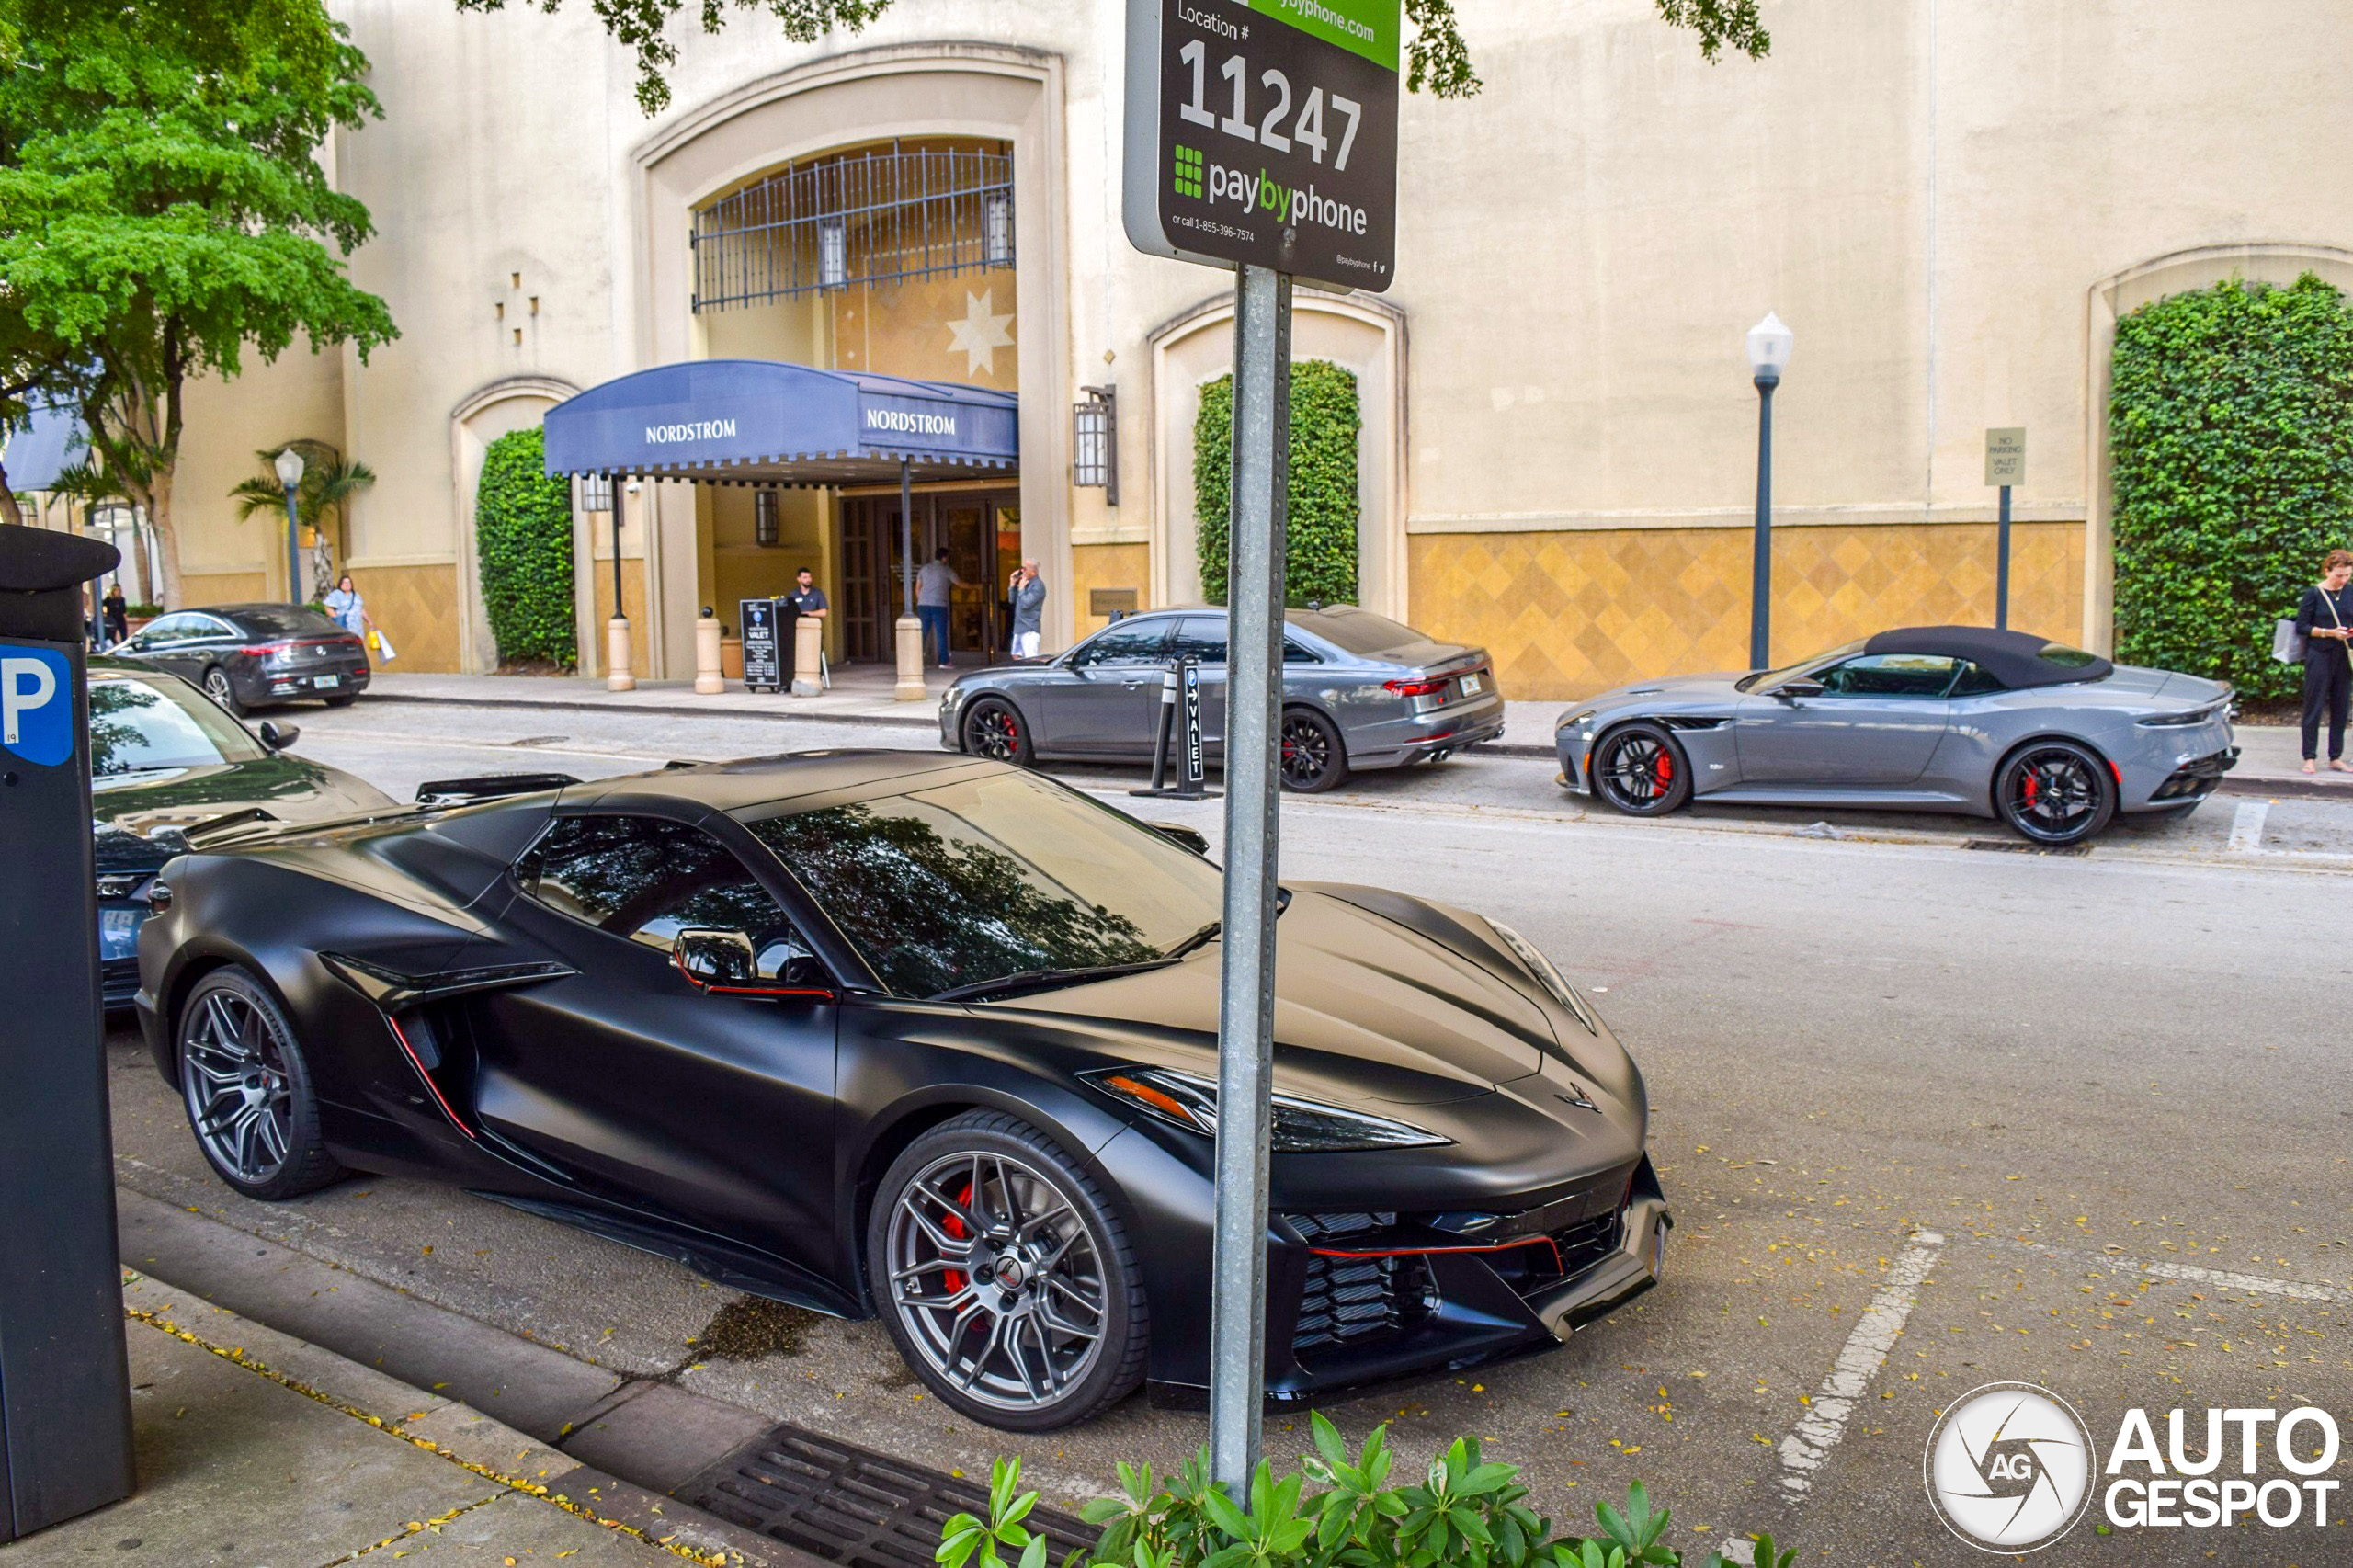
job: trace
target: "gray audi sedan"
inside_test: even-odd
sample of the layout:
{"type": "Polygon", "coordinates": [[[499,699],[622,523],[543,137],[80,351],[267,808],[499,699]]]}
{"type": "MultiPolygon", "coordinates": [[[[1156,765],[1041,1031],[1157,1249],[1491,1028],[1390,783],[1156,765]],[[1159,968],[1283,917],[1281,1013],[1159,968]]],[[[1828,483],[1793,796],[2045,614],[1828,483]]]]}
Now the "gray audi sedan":
{"type": "MultiPolygon", "coordinates": [[[[1280,776],[1285,788],[1303,791],[1328,790],[1354,772],[1438,759],[1502,733],[1506,711],[1484,649],[1438,642],[1404,625],[1353,606],[1287,610],[1280,776]]],[[[991,668],[961,676],[944,694],[938,717],[944,748],[1022,764],[1040,758],[1149,761],[1156,738],[1163,672],[1188,656],[1201,668],[1203,745],[1212,759],[1222,755],[1226,709],[1228,620],[1222,607],[1155,610],[1121,619],[1052,660],[991,668]]]]}

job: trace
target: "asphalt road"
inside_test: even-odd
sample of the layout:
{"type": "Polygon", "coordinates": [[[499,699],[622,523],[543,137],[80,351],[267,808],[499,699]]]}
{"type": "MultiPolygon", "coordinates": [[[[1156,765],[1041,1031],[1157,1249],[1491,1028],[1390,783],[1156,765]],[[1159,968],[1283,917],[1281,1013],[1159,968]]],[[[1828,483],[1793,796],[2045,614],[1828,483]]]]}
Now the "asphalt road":
{"type": "MultiPolygon", "coordinates": [[[[1391,1388],[1330,1412],[1354,1436],[1386,1419],[1413,1459],[1464,1431],[1526,1470],[1540,1510],[1579,1521],[1637,1476],[1674,1507],[1685,1544],[1764,1528],[1818,1561],[1886,1565],[1983,1562],[1940,1527],[1922,1495],[1922,1447],[1938,1411],[1984,1381],[2030,1381],[2072,1401],[2104,1451],[2128,1407],[2189,1410],[2194,1455],[2206,1405],[2331,1411],[2353,1451],[2353,1094],[2347,1078],[2348,958],[2330,910],[2353,894],[2353,807],[2221,800],[2171,828],[2116,832],[2082,858],[1978,851],[2006,841],[1991,824],[1718,810],[1654,824],[1584,813],[1559,793],[1544,764],[1472,757],[1284,806],[1284,874],[1379,883],[1471,905],[1519,927],[1593,993],[1645,1071],[1654,1102],[1652,1148],[1677,1218],[1664,1287],[1554,1352],[1391,1388]],[[1817,1400],[1841,1366],[1865,1373],[1859,1398],[1817,1400]]],[[[976,1473],[1010,1449],[1060,1501],[1107,1490],[1116,1459],[1171,1464],[1202,1438],[1202,1418],[1130,1403],[1084,1430],[1021,1442],[961,1421],[924,1397],[876,1327],[778,1311],[756,1314],[765,1348],[737,1344],[735,1297],[666,1264],[463,1195],[409,1181],[364,1178],[278,1208],[237,1201],[204,1173],[174,1099],[124,1037],[111,1051],[122,1182],[633,1375],[653,1375],[884,1449],[976,1473]]],[[[506,767],[609,774],[666,761],[847,744],[928,744],[919,733],[833,724],[384,705],[303,715],[301,750],[405,795],[421,778],[506,767]]],[[[2341,1492],[2328,1526],[2095,1533],[2098,1508],[2044,1560],[2313,1565],[2353,1561],[2341,1492]]],[[[1216,833],[1216,801],[1145,812],[1216,833]]],[[[1067,774],[1126,804],[1127,776],[1067,774]]],[[[1304,1434],[1273,1419],[1270,1450],[1303,1450],[1304,1434]]]]}

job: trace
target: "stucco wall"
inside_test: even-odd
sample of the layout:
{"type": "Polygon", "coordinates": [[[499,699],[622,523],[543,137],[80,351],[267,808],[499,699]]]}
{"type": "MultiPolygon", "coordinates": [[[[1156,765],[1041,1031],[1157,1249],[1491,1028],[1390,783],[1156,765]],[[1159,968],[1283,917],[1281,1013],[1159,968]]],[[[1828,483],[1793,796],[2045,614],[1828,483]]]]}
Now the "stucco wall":
{"type": "MultiPolygon", "coordinates": [[[[2340,168],[2342,97],[2334,81],[2353,21],[2338,0],[2243,0],[2224,16],[2193,0],[1779,1],[1770,59],[1709,63],[1643,0],[1462,0],[1460,11],[1487,89],[1469,104],[1408,99],[1403,126],[1396,392],[1379,410],[1396,462],[1395,547],[1411,615],[1529,651],[1561,643],[1568,612],[1511,593],[1557,592],[1589,562],[1639,554],[1612,607],[1631,623],[1694,623],[1689,577],[1733,608],[1691,637],[1611,642],[1547,673],[1531,651],[1506,679],[1529,697],[1726,655],[1745,641],[1745,536],[1756,415],[1740,336],[1769,307],[1797,330],[1796,354],[1777,402],[1777,487],[1790,551],[1863,550],[1896,592],[1858,613],[1949,616],[1972,599],[1956,585],[1904,597],[1916,563],[1970,557],[1994,499],[1979,481],[1984,426],[2026,426],[2029,475],[2018,498],[2038,551],[2097,527],[2095,290],[2155,257],[2261,242],[2353,247],[2353,185],[2340,168]]],[[[341,0],[387,118],[335,140],[338,176],[372,210],[381,234],[353,260],[354,278],[388,297],[404,335],[364,369],[342,357],[339,443],[381,476],[354,509],[355,554],[406,568],[453,562],[465,581],[452,410],[502,377],[540,376],[585,386],[661,358],[710,350],[733,329],[688,316],[678,290],[676,201],[825,138],[852,142],[873,129],[858,119],[729,117],[784,75],[906,51],[942,59],[975,38],[1038,62],[1026,98],[956,76],[925,77],[945,134],[983,134],[960,119],[1000,99],[1029,176],[1019,198],[1025,550],[1073,585],[1097,570],[1056,551],[1143,548],[1165,586],[1190,526],[1154,472],[1186,456],[1155,447],[1153,335],[1222,287],[1219,274],[1135,255],[1118,222],[1121,12],[1088,0],[898,0],[867,33],[793,46],[753,12],[712,40],[680,22],[674,108],[648,122],[631,99],[631,64],[584,6],[474,15],[417,0],[341,0]],[[1068,485],[1068,406],[1079,385],[1120,389],[1123,506],[1068,485]]],[[[184,496],[222,489],[327,394],[300,355],[193,407],[184,496]]],[[[260,528],[194,524],[191,564],[267,571],[260,528]]],[[[2048,630],[2100,642],[2102,562],[2070,567],[2094,611],[2031,599],[2048,630]]],[[[688,534],[682,559],[654,573],[665,606],[718,586],[688,534]]],[[[1847,635],[1834,612],[1790,602],[1779,619],[1792,643],[1847,635]]],[[[1059,632],[1080,630],[1078,596],[1060,594],[1059,632]]],[[[2228,273],[2220,249],[2185,288],[2228,273]]]]}

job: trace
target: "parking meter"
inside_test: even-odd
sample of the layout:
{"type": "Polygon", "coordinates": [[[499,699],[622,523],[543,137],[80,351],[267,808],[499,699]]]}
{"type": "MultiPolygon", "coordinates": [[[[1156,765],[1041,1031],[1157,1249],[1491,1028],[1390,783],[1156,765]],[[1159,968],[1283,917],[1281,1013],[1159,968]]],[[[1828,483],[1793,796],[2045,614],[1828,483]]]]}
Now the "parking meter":
{"type": "Polygon", "coordinates": [[[0,1099],[0,1543],[125,1497],[134,1482],[97,941],[82,585],[118,564],[114,547],[74,534],[0,524],[0,1077],[10,1088],[0,1099]]]}

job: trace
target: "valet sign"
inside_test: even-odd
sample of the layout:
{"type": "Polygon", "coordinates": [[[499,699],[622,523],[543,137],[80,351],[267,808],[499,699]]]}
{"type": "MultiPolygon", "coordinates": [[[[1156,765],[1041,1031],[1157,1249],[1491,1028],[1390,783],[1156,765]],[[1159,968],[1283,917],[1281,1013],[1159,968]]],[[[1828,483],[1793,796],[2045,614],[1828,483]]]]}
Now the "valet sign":
{"type": "Polygon", "coordinates": [[[1130,0],[1123,216],[1131,242],[1145,253],[1218,266],[1256,265],[1330,286],[1382,292],[1393,279],[1401,19],[1401,0],[1130,0]]]}

